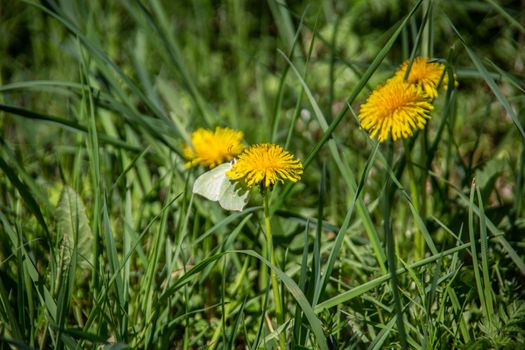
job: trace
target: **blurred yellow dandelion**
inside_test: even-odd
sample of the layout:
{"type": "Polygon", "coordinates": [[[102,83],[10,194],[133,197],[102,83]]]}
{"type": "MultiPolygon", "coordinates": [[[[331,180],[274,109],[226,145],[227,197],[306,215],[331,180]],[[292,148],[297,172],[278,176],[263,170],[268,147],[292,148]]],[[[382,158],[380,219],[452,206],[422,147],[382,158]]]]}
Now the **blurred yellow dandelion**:
{"type": "Polygon", "coordinates": [[[398,79],[390,79],[385,84],[374,90],[360,109],[359,116],[361,126],[370,133],[371,138],[377,137],[380,142],[387,140],[390,134],[394,141],[401,137],[406,138],[413,135],[413,129],[418,128],[423,128],[430,117],[429,113],[433,108],[427,95],[422,92],[422,90],[414,85],[398,79]]]}
{"type": "MultiPolygon", "coordinates": [[[[444,73],[445,67],[442,63],[436,62],[429,62],[428,57],[415,57],[411,66],[409,75],[406,80],[406,81],[419,87],[433,100],[438,96],[438,85],[441,80],[441,86],[446,87],[448,82],[447,75],[444,73]]],[[[399,79],[404,80],[410,62],[407,59],[396,72],[393,79],[399,79]]]]}
{"type": "Polygon", "coordinates": [[[232,159],[236,156],[241,153],[244,147],[241,143],[243,138],[243,132],[227,128],[216,127],[215,131],[201,128],[192,133],[191,138],[191,145],[185,145],[183,148],[183,154],[189,161],[186,166],[192,166],[201,165],[212,168],[216,166],[232,159]]]}
{"type": "Polygon", "coordinates": [[[272,144],[256,144],[244,151],[226,174],[233,180],[243,180],[249,188],[258,184],[263,188],[267,188],[273,185],[278,181],[283,182],[287,180],[294,182],[298,181],[303,171],[303,167],[300,161],[280,146],[272,144]]]}

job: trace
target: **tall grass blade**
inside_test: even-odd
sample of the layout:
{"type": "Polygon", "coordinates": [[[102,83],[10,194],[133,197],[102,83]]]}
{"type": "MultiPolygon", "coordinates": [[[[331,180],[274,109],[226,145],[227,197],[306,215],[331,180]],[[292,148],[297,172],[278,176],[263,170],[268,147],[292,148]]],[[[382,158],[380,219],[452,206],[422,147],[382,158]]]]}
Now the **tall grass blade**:
{"type": "MultiPolygon", "coordinates": [[[[380,245],[377,231],[372,223],[370,216],[363,202],[359,198],[358,193],[358,187],[356,183],[354,174],[350,167],[348,166],[342,161],[337,148],[337,140],[334,135],[332,140],[328,141],[330,152],[335,161],[349,188],[356,198],[358,211],[359,216],[363,221],[377,260],[380,267],[385,271],[386,271],[384,263],[385,257],[380,245]]],[[[288,63],[301,83],[306,94],[314,110],[314,113],[323,131],[326,131],[329,127],[328,123],[308,86],[292,62],[288,61],[288,63]]],[[[285,56],[284,56],[287,61],[289,59],[285,56]]],[[[307,166],[305,161],[305,167],[307,166]]]]}
{"type": "Polygon", "coordinates": [[[334,120],[323,134],[320,140],[310,152],[304,161],[304,166],[306,169],[318,153],[321,148],[331,137],[335,129],[342,120],[348,110],[355,99],[364,87],[373,74],[377,69],[387,54],[390,49],[394,44],[402,30],[407,26],[408,22],[419,7],[423,0],[419,0],[399,25],[392,35],[389,39],[377,54],[372,62],[352,91],[351,95],[347,98],[346,102],[341,110],[337,115],[334,120]]]}
{"type": "Polygon", "coordinates": [[[514,110],[507,100],[502,94],[500,89],[497,85],[493,78],[484,65],[478,57],[466,44],[458,33],[457,33],[461,40],[471,60],[481,75],[483,79],[487,84],[498,100],[500,104],[505,110],[511,119],[521,135],[524,140],[525,138],[525,131],[519,119],[514,110]]]}
{"type": "Polygon", "coordinates": [[[522,34],[525,34],[525,27],[502,7],[502,6],[495,1],[493,0],[484,0],[488,3],[504,18],[510,23],[512,27],[514,27],[519,30],[522,34]]]}
{"type": "MultiPolygon", "coordinates": [[[[382,284],[389,281],[391,275],[387,274],[362,284],[320,303],[315,306],[315,312],[318,313],[325,309],[331,308],[360,296],[372,289],[376,288],[382,284]]],[[[456,247],[443,251],[438,255],[434,255],[430,257],[420,260],[410,265],[410,268],[413,269],[430,264],[444,257],[466,249],[470,247],[471,243],[465,243],[456,247]]],[[[404,268],[401,268],[396,271],[396,275],[400,275],[408,271],[404,268]]]]}
{"type": "Polygon", "coordinates": [[[476,185],[474,180],[471,186],[470,200],[470,204],[468,215],[468,226],[470,241],[470,248],[472,259],[473,269],[475,278],[476,286],[476,290],[480,301],[483,314],[485,319],[490,320],[490,316],[488,313],[488,311],[485,293],[485,289],[483,288],[483,284],[479,269],[479,263],[477,250],[476,243],[477,241],[475,232],[476,230],[474,222],[474,216],[472,208],[474,204],[474,198],[476,185]]]}
{"type": "Polygon", "coordinates": [[[320,321],[315,314],[313,309],[297,284],[284,272],[257,253],[253,251],[242,250],[244,251],[236,250],[231,253],[245,254],[254,257],[263,263],[275,272],[278,278],[292,295],[301,308],[310,325],[312,331],[315,336],[317,342],[320,349],[324,350],[328,350],[326,338],[323,332],[322,325],[320,321]]]}
{"type": "Polygon", "coordinates": [[[314,299],[313,305],[317,304],[319,299],[326,287],[330,278],[336,261],[343,242],[344,236],[349,226],[355,204],[365,184],[369,172],[374,161],[379,147],[377,142],[368,160],[362,175],[358,186],[348,210],[343,223],[336,236],[333,247],[330,253],[326,267],[322,278],[321,287],[319,288],[319,292],[314,299]]]}
{"type": "Polygon", "coordinates": [[[487,312],[489,323],[491,323],[492,315],[494,315],[494,306],[492,298],[492,294],[493,294],[489,268],[488,243],[488,239],[486,222],[486,218],[483,205],[480,189],[476,185],[475,189],[477,194],[479,213],[480,246],[481,248],[480,254],[481,258],[481,268],[483,279],[484,294],[486,303],[487,312]]]}
{"type": "MultiPolygon", "coordinates": [[[[48,115],[46,115],[27,110],[17,107],[0,104],[0,110],[10,113],[14,115],[34,120],[38,120],[52,123],[57,125],[66,130],[70,130],[84,133],[88,133],[88,128],[73,121],[48,115]]],[[[121,148],[132,151],[139,152],[140,148],[126,143],[122,141],[102,133],[98,133],[98,137],[102,142],[121,148]]]]}
{"type": "MultiPolygon", "coordinates": [[[[522,274],[525,275],[525,264],[517,252],[507,240],[504,236],[503,232],[499,229],[494,224],[489,218],[485,217],[486,225],[487,229],[491,232],[496,241],[497,241],[501,244],[503,248],[516,265],[522,274]]],[[[455,187],[452,183],[448,183],[456,195],[461,198],[460,204],[470,210],[474,213],[479,216],[480,214],[478,206],[472,201],[470,201],[468,197],[464,195],[462,191],[455,187]]],[[[438,176],[435,177],[438,179],[443,180],[438,176]]]]}
{"type": "Polygon", "coordinates": [[[368,347],[367,349],[371,350],[375,350],[382,349],[384,343],[387,339],[394,326],[394,325],[397,321],[397,315],[394,315],[392,318],[385,326],[380,332],[377,336],[368,347]]]}
{"type": "Polygon", "coordinates": [[[45,239],[42,244],[48,245],[51,242],[49,230],[43,215],[37,202],[34,198],[29,189],[18,177],[16,173],[12,167],[10,167],[0,153],[0,167],[12,184],[17,190],[24,201],[28,208],[33,214],[44,231],[44,235],[45,239]]]}

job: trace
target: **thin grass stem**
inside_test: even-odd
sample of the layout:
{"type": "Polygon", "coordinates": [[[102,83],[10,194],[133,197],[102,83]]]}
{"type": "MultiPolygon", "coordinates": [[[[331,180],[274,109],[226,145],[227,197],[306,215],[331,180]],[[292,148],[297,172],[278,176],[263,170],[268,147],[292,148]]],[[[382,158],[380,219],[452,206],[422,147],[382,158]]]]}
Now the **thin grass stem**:
{"type": "MultiPolygon", "coordinates": [[[[420,191],[418,187],[415,174],[414,169],[411,158],[411,150],[406,139],[403,139],[403,143],[405,151],[406,163],[407,168],[409,175],[409,183],[411,195],[411,199],[415,209],[419,214],[421,209],[419,198],[420,191]]],[[[424,238],[417,225],[414,225],[414,241],[415,251],[414,249],[415,259],[418,260],[424,258],[425,252],[425,243],[424,238]]]]}

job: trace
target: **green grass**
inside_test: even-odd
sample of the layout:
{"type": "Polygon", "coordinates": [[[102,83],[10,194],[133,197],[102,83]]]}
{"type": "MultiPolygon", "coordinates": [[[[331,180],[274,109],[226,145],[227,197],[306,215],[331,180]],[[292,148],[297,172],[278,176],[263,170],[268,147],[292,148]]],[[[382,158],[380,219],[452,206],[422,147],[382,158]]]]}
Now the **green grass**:
{"type": "Polygon", "coordinates": [[[0,3],[0,348],[58,348],[251,349],[284,347],[297,349],[466,348],[519,348],[525,341],[525,218],[524,195],[525,137],[524,10],[513,1],[240,1],[18,1],[0,3]],[[196,128],[218,126],[243,130],[247,144],[269,142],[278,143],[302,160],[305,170],[300,182],[278,184],[267,199],[271,226],[266,226],[262,196],[254,189],[248,206],[241,212],[226,212],[218,204],[192,194],[193,182],[206,169],[186,167],[181,148],[196,128]],[[359,107],[371,91],[391,75],[404,60],[425,54],[446,63],[449,85],[437,98],[430,123],[407,141],[376,143],[358,124],[359,107]],[[276,298],[281,298],[283,314],[276,314],[276,298]],[[264,238],[270,228],[274,248],[264,238]]]}

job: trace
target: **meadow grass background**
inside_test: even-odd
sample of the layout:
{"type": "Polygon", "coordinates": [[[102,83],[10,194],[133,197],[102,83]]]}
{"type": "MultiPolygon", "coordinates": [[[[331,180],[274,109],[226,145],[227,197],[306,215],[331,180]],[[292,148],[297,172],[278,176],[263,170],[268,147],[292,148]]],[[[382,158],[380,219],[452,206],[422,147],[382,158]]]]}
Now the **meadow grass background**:
{"type": "Polygon", "coordinates": [[[0,1],[0,348],[38,348],[269,349],[278,347],[278,333],[285,333],[288,349],[461,348],[523,348],[525,340],[525,301],[524,109],[525,9],[521,1],[281,1],[79,1],[15,1],[0,1]],[[216,203],[192,195],[193,180],[206,169],[186,169],[180,150],[196,127],[242,129],[247,144],[270,142],[284,146],[305,163],[301,182],[275,186],[270,203],[277,264],[265,260],[261,196],[254,190],[248,207],[241,212],[226,212],[216,203]],[[441,92],[427,127],[408,140],[378,144],[359,128],[357,112],[371,90],[391,75],[404,59],[422,55],[442,60],[458,83],[441,92]],[[268,269],[274,269],[281,284],[286,322],[276,322],[268,269]]]}

